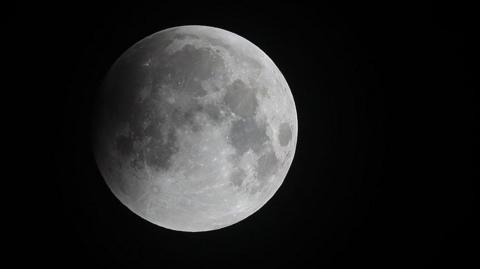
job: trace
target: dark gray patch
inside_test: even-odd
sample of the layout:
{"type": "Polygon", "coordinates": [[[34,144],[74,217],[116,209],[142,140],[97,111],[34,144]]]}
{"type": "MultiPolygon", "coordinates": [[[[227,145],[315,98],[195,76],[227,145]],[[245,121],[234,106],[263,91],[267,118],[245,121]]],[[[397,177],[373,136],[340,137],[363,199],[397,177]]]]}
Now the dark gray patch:
{"type": "Polygon", "coordinates": [[[218,105],[208,104],[203,106],[202,105],[202,109],[209,117],[209,118],[216,122],[217,122],[221,121],[221,117],[220,108],[218,105]]]}
{"type": "Polygon", "coordinates": [[[225,104],[229,107],[231,111],[240,116],[245,118],[248,117],[253,117],[256,111],[258,105],[254,90],[250,88],[242,81],[237,79],[231,85],[227,86],[227,90],[226,94],[224,98],[225,104]]]}
{"type": "Polygon", "coordinates": [[[141,90],[152,85],[151,72],[150,68],[143,65],[151,60],[161,58],[162,52],[172,41],[171,35],[164,33],[153,35],[138,42],[130,48],[117,60],[109,71],[102,84],[100,90],[96,93],[94,107],[94,124],[92,127],[95,131],[104,133],[111,138],[122,126],[125,122],[130,120],[132,114],[136,112],[137,108],[138,95],[141,90]]]}
{"type": "Polygon", "coordinates": [[[163,134],[162,130],[166,122],[165,115],[156,111],[155,104],[154,102],[147,101],[138,105],[136,110],[133,111],[130,122],[131,129],[136,139],[141,139],[146,136],[150,136],[154,138],[160,138],[163,134]]]}
{"type": "Polygon", "coordinates": [[[172,126],[177,127],[184,126],[188,126],[195,132],[199,132],[202,128],[202,126],[196,121],[195,116],[197,112],[201,111],[201,106],[197,103],[193,105],[189,109],[179,108],[181,107],[172,106],[170,109],[170,118],[172,125],[172,126]]]}
{"type": "Polygon", "coordinates": [[[109,74],[102,85],[102,89],[99,94],[96,105],[97,109],[101,109],[107,118],[99,127],[104,128],[105,125],[110,125],[113,127],[118,127],[118,124],[128,120],[137,108],[135,104],[136,97],[138,90],[144,87],[148,79],[148,73],[143,70],[139,69],[134,65],[124,65],[116,64],[109,72],[109,74]]]}
{"type": "Polygon", "coordinates": [[[269,150],[269,151],[260,157],[258,161],[256,171],[257,171],[257,175],[259,180],[265,180],[277,170],[279,160],[275,155],[275,153],[271,150],[269,150]]]}
{"type": "Polygon", "coordinates": [[[165,141],[157,139],[152,139],[145,147],[145,159],[148,165],[151,167],[159,169],[168,169],[170,165],[171,160],[171,156],[178,151],[178,145],[176,144],[177,140],[173,129],[170,129],[168,133],[167,139],[165,141]]]}
{"type": "Polygon", "coordinates": [[[268,140],[268,136],[266,134],[266,127],[265,123],[257,124],[254,118],[249,118],[245,119],[241,119],[234,121],[230,130],[229,139],[230,144],[236,148],[238,154],[242,154],[250,149],[258,153],[261,149],[264,143],[268,140]]]}
{"type": "Polygon", "coordinates": [[[246,172],[243,169],[239,168],[241,169],[236,169],[232,174],[230,178],[231,181],[233,185],[238,187],[242,185],[243,181],[244,180],[246,176],[246,172]]]}
{"type": "Polygon", "coordinates": [[[177,51],[162,61],[157,63],[154,69],[154,74],[159,74],[154,77],[154,85],[165,83],[172,85],[177,90],[187,92],[195,97],[204,96],[207,92],[201,87],[201,82],[211,77],[213,73],[224,70],[224,63],[220,56],[207,48],[198,48],[198,49],[191,45],[185,45],[181,50],[177,51]]]}
{"type": "Polygon", "coordinates": [[[190,125],[194,124],[195,120],[195,116],[196,112],[201,108],[197,104],[186,110],[174,108],[176,109],[174,109],[176,116],[174,116],[175,120],[175,123],[179,126],[186,124],[186,125],[190,125]]]}
{"type": "Polygon", "coordinates": [[[196,117],[198,113],[202,113],[206,115],[210,119],[217,123],[223,120],[223,117],[220,112],[220,106],[212,104],[208,104],[202,105],[196,101],[187,108],[183,108],[172,106],[169,108],[171,121],[174,126],[188,126],[195,132],[202,131],[203,127],[202,123],[197,122],[196,117]]]}
{"type": "Polygon", "coordinates": [[[164,59],[162,51],[173,41],[169,35],[161,34],[163,35],[153,35],[138,42],[127,50],[115,63],[109,71],[103,83],[96,99],[96,106],[102,109],[111,118],[106,122],[102,122],[102,129],[106,124],[115,126],[119,123],[127,119],[136,108],[134,104],[138,99],[138,95],[141,90],[152,85],[152,70],[144,66],[146,62],[160,59],[163,63],[164,59]]]}
{"type": "Polygon", "coordinates": [[[285,122],[279,126],[279,131],[278,136],[279,142],[281,146],[287,146],[290,141],[292,137],[292,131],[289,123],[285,122]]]}
{"type": "Polygon", "coordinates": [[[144,156],[143,152],[138,152],[136,156],[131,162],[131,167],[137,170],[140,170],[144,168],[144,156]]]}
{"type": "Polygon", "coordinates": [[[121,136],[117,136],[115,144],[116,144],[116,148],[120,153],[121,154],[126,156],[131,154],[133,150],[133,142],[131,138],[123,135],[119,135],[121,136]]]}

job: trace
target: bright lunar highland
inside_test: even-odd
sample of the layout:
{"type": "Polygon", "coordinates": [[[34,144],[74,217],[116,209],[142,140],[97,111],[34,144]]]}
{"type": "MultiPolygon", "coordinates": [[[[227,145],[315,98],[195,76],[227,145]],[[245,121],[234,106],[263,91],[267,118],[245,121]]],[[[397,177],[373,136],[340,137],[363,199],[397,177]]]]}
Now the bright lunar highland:
{"type": "Polygon", "coordinates": [[[262,207],[276,192],[284,180],[294,156],[297,139],[297,115],[293,96],[285,79],[271,59],[259,48],[247,40],[226,30],[204,26],[180,26],[158,32],[139,41],[121,55],[111,68],[105,79],[98,96],[94,115],[93,136],[95,158],[101,173],[112,192],[125,206],[138,215],[155,224],[172,230],[198,232],[218,229],[241,221],[262,207]]]}

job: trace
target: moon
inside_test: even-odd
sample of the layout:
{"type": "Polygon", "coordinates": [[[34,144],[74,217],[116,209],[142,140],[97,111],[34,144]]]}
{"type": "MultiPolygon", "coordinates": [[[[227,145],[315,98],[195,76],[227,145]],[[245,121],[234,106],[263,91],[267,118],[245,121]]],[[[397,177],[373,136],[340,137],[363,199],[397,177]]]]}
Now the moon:
{"type": "Polygon", "coordinates": [[[298,133],[297,115],[293,96],[285,79],[272,60],[259,48],[241,36],[219,28],[195,25],[169,28],[149,36],[136,43],[121,55],[108,72],[96,98],[93,122],[93,150],[99,170],[112,193],[130,210],[147,221],[171,230],[194,232],[214,230],[229,226],[246,218],[258,210],[270,199],[283,183],[294,157],[298,133]]]}

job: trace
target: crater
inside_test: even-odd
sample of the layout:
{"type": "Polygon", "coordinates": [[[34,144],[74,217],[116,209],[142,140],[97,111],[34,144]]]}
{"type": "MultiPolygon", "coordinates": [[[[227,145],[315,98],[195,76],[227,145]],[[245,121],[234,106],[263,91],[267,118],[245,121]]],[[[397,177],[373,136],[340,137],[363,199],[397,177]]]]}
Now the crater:
{"type": "Polygon", "coordinates": [[[227,86],[227,91],[224,100],[225,104],[230,108],[230,110],[239,116],[245,118],[254,116],[258,105],[254,90],[250,88],[242,81],[237,79],[231,85],[227,86]]]}
{"type": "Polygon", "coordinates": [[[234,121],[230,130],[229,139],[230,144],[236,149],[238,154],[241,155],[251,149],[256,153],[260,152],[264,144],[268,139],[266,132],[266,127],[265,123],[257,123],[254,118],[248,118],[246,119],[239,119],[234,121]]]}
{"type": "Polygon", "coordinates": [[[285,146],[289,144],[289,143],[292,138],[292,132],[290,124],[286,122],[283,122],[279,127],[278,139],[281,146],[285,146]]]}

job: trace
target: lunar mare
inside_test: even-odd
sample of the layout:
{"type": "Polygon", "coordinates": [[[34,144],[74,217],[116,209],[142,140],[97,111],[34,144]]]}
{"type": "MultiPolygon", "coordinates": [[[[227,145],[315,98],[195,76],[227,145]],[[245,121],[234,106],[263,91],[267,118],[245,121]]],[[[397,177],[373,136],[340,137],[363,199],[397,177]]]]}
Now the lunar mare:
{"type": "Polygon", "coordinates": [[[294,156],[297,138],[297,117],[294,100],[286,80],[270,58],[251,42],[235,34],[221,29],[204,26],[181,26],[160,31],[136,43],[119,57],[108,73],[97,98],[93,129],[95,159],[102,175],[114,195],[134,213],[155,224],[169,229],[192,232],[214,230],[231,225],[244,219],[259,209],[273,196],[285,178],[294,156]]]}

